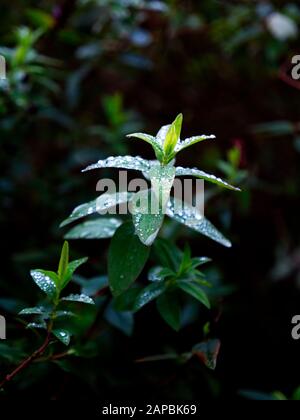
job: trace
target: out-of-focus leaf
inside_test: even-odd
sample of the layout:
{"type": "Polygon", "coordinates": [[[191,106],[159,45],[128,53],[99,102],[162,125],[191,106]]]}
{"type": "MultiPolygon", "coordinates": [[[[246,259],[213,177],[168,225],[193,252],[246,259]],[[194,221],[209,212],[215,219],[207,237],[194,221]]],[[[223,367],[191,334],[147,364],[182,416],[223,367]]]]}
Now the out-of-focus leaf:
{"type": "Polygon", "coordinates": [[[61,329],[54,329],[52,332],[55,337],[61,341],[64,345],[68,346],[70,343],[71,336],[69,332],[67,330],[61,329]]]}
{"type": "Polygon", "coordinates": [[[220,340],[216,339],[211,339],[195,345],[192,350],[193,354],[194,354],[199,357],[202,362],[210,369],[214,370],[216,367],[217,359],[220,349],[221,344],[220,340]]]}
{"type": "Polygon", "coordinates": [[[120,330],[125,334],[129,336],[132,335],[134,324],[134,320],[133,315],[131,312],[127,311],[119,311],[115,309],[112,305],[109,305],[106,310],[104,314],[105,319],[111,324],[120,330]]]}
{"type": "Polygon", "coordinates": [[[177,292],[167,292],[158,297],[157,302],[157,308],[160,314],[165,321],[169,325],[176,331],[180,330],[181,316],[181,308],[177,292]]]}
{"type": "Polygon", "coordinates": [[[205,306],[209,309],[210,309],[210,303],[208,298],[206,294],[203,290],[199,285],[188,282],[181,280],[180,279],[177,283],[178,287],[184,291],[188,294],[192,296],[202,303],[205,306]]]}

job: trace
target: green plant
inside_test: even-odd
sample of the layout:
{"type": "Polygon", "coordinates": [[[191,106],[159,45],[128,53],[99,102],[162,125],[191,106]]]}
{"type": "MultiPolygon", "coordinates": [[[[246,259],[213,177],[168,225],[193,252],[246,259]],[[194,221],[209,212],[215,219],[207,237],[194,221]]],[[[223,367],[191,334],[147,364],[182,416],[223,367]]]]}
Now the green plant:
{"type": "MultiPolygon", "coordinates": [[[[31,270],[30,274],[35,284],[47,295],[47,300],[38,306],[23,309],[18,315],[34,317],[33,321],[27,324],[27,328],[46,331],[46,336],[41,346],[27,358],[11,373],[7,375],[0,384],[0,388],[13,379],[18,373],[24,369],[35,360],[43,355],[49,346],[58,340],[66,346],[69,346],[72,333],[72,318],[79,316],[79,308],[73,307],[72,311],[65,307],[71,302],[78,304],[94,304],[94,301],[88,296],[84,294],[73,294],[63,297],[61,295],[62,291],[67,287],[75,272],[81,265],[87,261],[87,258],[83,258],[69,262],[69,246],[67,241],[63,246],[57,272],[39,269],[31,270]]],[[[48,358],[55,360],[56,356],[50,351],[48,358]]],[[[64,352],[61,356],[66,356],[70,352],[64,352]]]]}
{"type": "Polygon", "coordinates": [[[141,290],[136,287],[131,287],[142,271],[150,254],[150,247],[154,242],[163,223],[165,213],[173,219],[230,248],[231,244],[200,212],[193,210],[190,205],[170,196],[171,190],[175,176],[194,176],[232,190],[239,190],[221,179],[195,168],[175,167],[175,157],[179,152],[201,141],[214,138],[214,136],[197,136],[180,140],[183,115],[179,114],[172,124],[162,127],[156,137],[142,133],[129,134],[128,138],[138,138],[150,144],[153,148],[157,159],[153,161],[146,160],[139,157],[127,156],[110,157],[87,167],[84,171],[101,168],[111,167],[141,171],[145,177],[151,181],[151,189],[129,194],[126,190],[119,193],[105,193],[95,200],[78,206],[60,226],[65,226],[86,216],[103,212],[130,201],[133,224],[129,221],[124,223],[120,217],[102,217],[87,221],[72,228],[66,235],[66,239],[96,239],[113,237],[110,245],[108,259],[108,274],[111,291],[115,297],[121,296],[118,301],[126,301],[125,310],[136,311],[152,300],[157,299],[157,307],[164,320],[177,331],[180,327],[180,290],[192,296],[209,308],[210,304],[205,291],[209,284],[197,267],[210,260],[205,257],[192,258],[188,247],[182,252],[169,246],[169,257],[163,266],[153,268],[148,277],[150,284],[141,290]],[[154,201],[156,205],[156,212],[152,213],[150,206],[154,201]]]}

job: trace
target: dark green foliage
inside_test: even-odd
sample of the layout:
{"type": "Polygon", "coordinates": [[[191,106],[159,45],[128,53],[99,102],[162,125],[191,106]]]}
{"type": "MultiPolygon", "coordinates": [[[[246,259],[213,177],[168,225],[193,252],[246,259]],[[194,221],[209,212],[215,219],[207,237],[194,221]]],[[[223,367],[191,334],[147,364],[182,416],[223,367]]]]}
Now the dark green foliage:
{"type": "MultiPolygon", "coordinates": [[[[299,310],[299,144],[299,81],[291,80],[291,57],[299,52],[299,36],[293,37],[294,24],[300,25],[300,10],[297,2],[258,2],[105,0],[71,1],[13,1],[1,4],[1,54],[5,56],[7,64],[7,80],[0,80],[0,213],[1,233],[0,314],[7,319],[7,341],[0,340],[0,381],[38,349],[47,338],[50,321],[55,312],[49,346],[5,387],[1,394],[12,398],[69,400],[112,398],[130,399],[142,392],[142,399],[205,401],[246,397],[257,399],[299,399],[299,343],[290,338],[290,320],[299,310]],[[193,166],[217,173],[230,184],[241,187],[242,192],[236,194],[206,183],[206,215],[225,235],[209,229],[210,237],[227,247],[232,240],[232,249],[221,247],[199,234],[200,229],[187,229],[177,216],[158,220],[148,232],[160,231],[151,247],[142,245],[135,236],[136,247],[144,250],[144,257],[138,261],[120,294],[111,296],[111,278],[107,274],[110,242],[118,229],[127,219],[120,217],[106,217],[87,212],[96,198],[95,186],[100,177],[117,179],[118,171],[108,167],[93,173],[82,174],[81,170],[92,162],[116,155],[141,155],[147,163],[155,158],[165,164],[171,162],[176,153],[176,166],[186,167],[175,175],[189,177],[193,166]],[[286,17],[290,33],[281,34],[270,24],[274,11],[286,17]],[[183,125],[180,116],[166,131],[168,141],[162,146],[157,144],[155,134],[160,126],[174,120],[181,111],[184,116],[183,125]],[[58,261],[63,235],[70,241],[70,254],[76,262],[67,265],[67,245],[60,266],[58,261]],[[89,203],[65,223],[64,231],[58,226],[78,203],[89,203]],[[190,139],[177,151],[173,147],[178,137],[190,139]],[[82,293],[94,301],[95,305],[78,302],[82,293]],[[211,373],[219,348],[218,338],[222,342],[215,371],[211,373]],[[79,267],[85,255],[89,256],[88,263],[79,267]],[[203,255],[212,257],[213,263],[201,266],[208,261],[203,255]]],[[[207,173],[191,173],[206,179],[207,173]]]]}

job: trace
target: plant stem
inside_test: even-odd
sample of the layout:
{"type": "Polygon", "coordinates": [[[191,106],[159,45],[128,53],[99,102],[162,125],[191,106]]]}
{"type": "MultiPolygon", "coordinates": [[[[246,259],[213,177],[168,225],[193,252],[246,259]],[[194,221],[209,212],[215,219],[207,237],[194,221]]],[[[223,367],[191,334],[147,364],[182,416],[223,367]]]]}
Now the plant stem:
{"type": "Polygon", "coordinates": [[[48,346],[50,342],[51,332],[49,329],[45,340],[41,346],[35,351],[26,359],[15,369],[9,374],[7,374],[5,378],[0,382],[0,389],[3,388],[6,383],[10,382],[17,374],[23,370],[28,366],[38,357],[44,353],[48,346]]]}
{"type": "Polygon", "coordinates": [[[53,326],[53,320],[51,319],[48,326],[47,333],[46,337],[42,345],[35,351],[26,359],[19,364],[11,373],[6,375],[4,379],[0,382],[0,389],[4,387],[5,384],[9,382],[20,372],[29,366],[33,361],[44,353],[48,346],[50,342],[51,334],[53,326]]]}

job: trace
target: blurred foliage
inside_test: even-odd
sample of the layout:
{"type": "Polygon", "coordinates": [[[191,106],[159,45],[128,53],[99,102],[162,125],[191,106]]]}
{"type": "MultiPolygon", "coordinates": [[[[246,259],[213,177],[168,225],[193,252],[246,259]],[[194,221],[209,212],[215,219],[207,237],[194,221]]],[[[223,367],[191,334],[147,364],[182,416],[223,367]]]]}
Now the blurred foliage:
{"type": "MultiPolygon", "coordinates": [[[[61,246],[60,223],[78,203],[93,199],[97,179],[92,175],[83,176],[79,171],[94,160],[116,154],[135,153],[147,158],[151,156],[147,145],[125,141],[124,134],[136,131],[152,132],[182,110],[185,116],[185,138],[200,129],[217,135],[217,141],[196,146],[193,153],[183,152],[177,163],[211,170],[217,165],[221,176],[243,188],[238,195],[221,192],[215,188],[206,188],[207,214],[233,241],[233,249],[225,250],[170,221],[162,229],[161,236],[170,244],[190,244],[192,255],[206,255],[215,261],[204,273],[216,292],[214,309],[209,313],[191,299],[182,317],[185,328],[177,334],[162,322],[152,302],[136,314],[134,326],[126,310],[119,316],[107,295],[107,241],[72,241],[72,256],[90,255],[89,263],[81,267],[69,290],[96,297],[97,312],[90,308],[80,314],[80,331],[71,341],[71,352],[61,359],[37,360],[6,388],[6,393],[28,397],[42,395],[53,399],[97,397],[131,398],[133,392],[160,398],[203,399],[236,398],[240,389],[279,390],[290,397],[299,384],[297,343],[290,337],[290,321],[299,309],[299,209],[299,84],[290,79],[291,57],[299,52],[300,7],[296,1],[224,1],[94,0],[30,1],[13,0],[1,6],[0,51],[7,61],[7,80],[0,80],[0,140],[1,144],[0,207],[2,262],[0,277],[0,313],[8,320],[7,340],[0,343],[0,377],[38,347],[42,336],[35,330],[27,329],[24,320],[16,314],[25,307],[33,307],[41,295],[30,286],[29,272],[32,267],[55,267],[61,246]],[[215,372],[208,370],[203,363],[207,343],[217,337],[222,342],[215,372]],[[135,361],[155,355],[166,356],[155,363],[139,363],[135,361]],[[202,357],[181,358],[197,348],[202,357]]],[[[140,282],[147,284],[147,266],[140,282]]],[[[158,263],[154,250],[150,262],[158,263]]]]}

